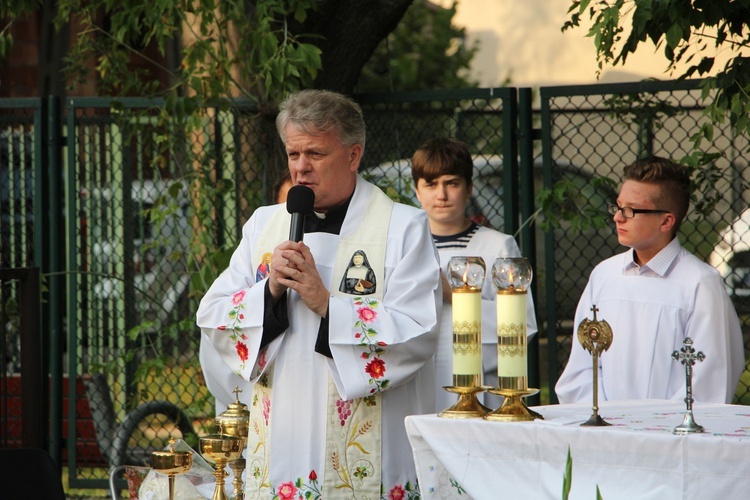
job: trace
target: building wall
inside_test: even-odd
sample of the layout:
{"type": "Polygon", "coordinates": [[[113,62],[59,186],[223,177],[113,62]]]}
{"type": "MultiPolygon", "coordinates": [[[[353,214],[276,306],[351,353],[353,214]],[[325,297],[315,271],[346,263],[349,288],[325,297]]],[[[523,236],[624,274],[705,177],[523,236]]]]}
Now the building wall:
{"type": "Polygon", "coordinates": [[[25,97],[36,96],[38,91],[39,69],[39,25],[37,16],[32,16],[15,22],[12,31],[14,43],[8,59],[4,64],[0,65],[0,97],[25,97]]]}
{"type": "MultiPolygon", "coordinates": [[[[581,27],[561,32],[561,28],[568,18],[567,11],[572,2],[568,0],[529,0],[519,1],[497,0],[459,0],[454,23],[467,29],[469,44],[478,39],[481,47],[474,61],[472,74],[485,87],[499,86],[509,75],[513,86],[537,86],[587,84],[602,82],[618,82],[637,81],[645,78],[672,79],[678,76],[665,73],[667,62],[662,49],[654,49],[652,45],[639,47],[637,53],[628,58],[626,65],[615,68],[605,68],[599,81],[596,74],[597,66],[593,39],[586,37],[587,27],[581,27]]],[[[454,0],[432,0],[443,6],[450,6],[454,0]]]]}

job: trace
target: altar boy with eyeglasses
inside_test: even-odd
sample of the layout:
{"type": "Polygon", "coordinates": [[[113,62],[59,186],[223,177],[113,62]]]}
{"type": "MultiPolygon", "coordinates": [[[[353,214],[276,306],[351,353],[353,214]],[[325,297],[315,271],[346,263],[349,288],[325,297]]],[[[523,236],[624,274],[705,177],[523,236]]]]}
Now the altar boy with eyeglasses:
{"type": "MultiPolygon", "coordinates": [[[[685,338],[691,338],[695,349],[705,354],[705,360],[693,367],[693,398],[699,402],[731,403],[740,375],[745,367],[744,345],[739,321],[719,273],[681,246],[677,232],[689,208],[690,178],[686,168],[665,158],[652,157],[638,160],[624,169],[624,178],[616,204],[609,204],[619,243],[630,248],[625,252],[603,261],[593,270],[577,307],[575,325],[593,317],[592,308],[597,307],[597,319],[608,321],[614,333],[612,346],[599,357],[599,400],[662,399],[685,399],[686,384],[685,367],[671,358],[672,353],[682,347],[685,338]]],[[[555,387],[560,403],[592,402],[592,356],[577,342],[575,334],[570,359],[555,387]]]]}

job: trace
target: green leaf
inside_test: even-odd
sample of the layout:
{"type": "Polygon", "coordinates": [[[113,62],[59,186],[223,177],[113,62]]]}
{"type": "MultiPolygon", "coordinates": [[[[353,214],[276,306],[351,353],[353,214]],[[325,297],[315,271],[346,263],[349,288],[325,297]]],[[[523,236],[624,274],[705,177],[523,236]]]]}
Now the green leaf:
{"type": "Polygon", "coordinates": [[[683,36],[683,32],[682,28],[679,23],[675,23],[666,31],[666,39],[668,46],[672,49],[676,48],[680,42],[683,36]]]}
{"type": "Polygon", "coordinates": [[[565,471],[563,480],[562,499],[567,500],[568,499],[572,484],[572,458],[570,450],[570,447],[568,447],[565,471]]]}

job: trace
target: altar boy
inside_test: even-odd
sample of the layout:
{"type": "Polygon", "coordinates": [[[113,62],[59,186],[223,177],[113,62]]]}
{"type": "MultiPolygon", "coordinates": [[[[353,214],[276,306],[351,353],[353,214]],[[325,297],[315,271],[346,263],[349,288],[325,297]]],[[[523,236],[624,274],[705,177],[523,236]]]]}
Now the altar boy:
{"type": "MultiPolygon", "coordinates": [[[[695,350],[705,353],[705,360],[695,365],[693,371],[693,396],[696,401],[731,403],[740,375],[745,367],[744,345],[739,321],[719,273],[682,247],[677,232],[689,208],[690,178],[686,168],[665,158],[651,157],[639,160],[624,169],[624,178],[618,198],[609,208],[616,226],[618,241],[630,250],[603,261],[593,270],[577,307],[575,325],[593,317],[592,308],[597,307],[597,319],[607,321],[613,329],[613,344],[599,358],[599,400],[658,399],[684,399],[686,388],[685,366],[672,359],[672,353],[681,349],[686,338],[692,339],[695,350]]],[[[569,361],[556,386],[556,393],[561,403],[592,402],[593,369],[591,356],[574,340],[569,361]]]]}

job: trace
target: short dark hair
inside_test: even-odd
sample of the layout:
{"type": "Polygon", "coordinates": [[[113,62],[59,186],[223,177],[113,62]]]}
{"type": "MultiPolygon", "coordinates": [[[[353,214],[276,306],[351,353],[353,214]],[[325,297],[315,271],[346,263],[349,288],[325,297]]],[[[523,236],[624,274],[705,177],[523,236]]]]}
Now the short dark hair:
{"type": "Polygon", "coordinates": [[[467,186],[471,186],[474,164],[467,144],[457,139],[445,137],[439,137],[427,141],[415,151],[412,157],[412,177],[416,188],[419,178],[429,182],[443,175],[459,175],[465,179],[467,186]]]}
{"type": "Polygon", "coordinates": [[[676,217],[675,232],[678,230],[689,209],[690,197],[690,173],[686,167],[668,159],[656,156],[649,157],[640,159],[624,168],[624,180],[631,180],[639,182],[655,184],[660,188],[658,197],[652,201],[658,209],[668,210],[676,217]]]}

